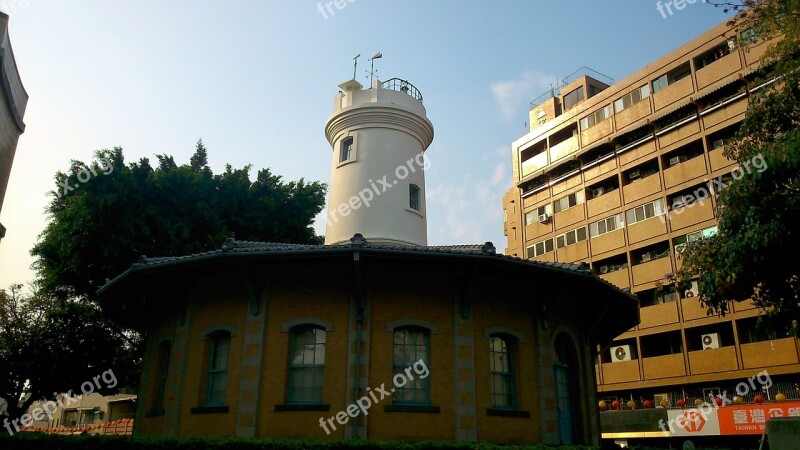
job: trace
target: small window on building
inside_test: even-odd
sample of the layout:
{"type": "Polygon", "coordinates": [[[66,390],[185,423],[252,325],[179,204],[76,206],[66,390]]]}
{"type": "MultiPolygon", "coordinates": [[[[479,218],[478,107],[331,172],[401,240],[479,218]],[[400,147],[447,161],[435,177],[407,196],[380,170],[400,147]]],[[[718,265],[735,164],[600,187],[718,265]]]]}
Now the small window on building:
{"type": "Polygon", "coordinates": [[[322,402],[326,339],[326,331],[322,328],[312,325],[301,325],[291,329],[289,361],[288,396],[287,403],[296,404],[318,404],[322,402]]]}
{"type": "Polygon", "coordinates": [[[344,162],[350,160],[353,155],[353,145],[354,141],[353,137],[347,137],[342,140],[340,144],[340,162],[344,162]]]}
{"type": "MultiPolygon", "coordinates": [[[[401,375],[406,376],[406,371],[416,363],[422,360],[426,367],[430,367],[430,331],[420,327],[402,327],[394,330],[393,359],[393,376],[401,375]]],[[[412,380],[406,378],[406,383],[403,387],[398,386],[393,397],[393,404],[418,405],[430,405],[430,376],[424,378],[416,377],[412,380]]]]}
{"type": "Polygon", "coordinates": [[[516,397],[514,347],[514,341],[511,337],[504,335],[494,335],[489,338],[492,404],[493,408],[499,408],[512,409],[516,408],[516,397]]]}
{"type": "Polygon", "coordinates": [[[409,184],[409,207],[414,210],[420,211],[420,188],[414,184],[409,184]]]}
{"type": "Polygon", "coordinates": [[[225,405],[230,347],[230,333],[226,332],[218,332],[210,335],[210,358],[209,362],[205,406],[220,406],[225,405]]]}
{"type": "Polygon", "coordinates": [[[584,191],[578,191],[578,192],[570,194],[555,201],[553,206],[555,213],[560,212],[577,205],[584,203],[585,199],[584,191]]]}
{"type": "Polygon", "coordinates": [[[583,88],[582,86],[568,93],[563,97],[564,111],[569,110],[580,102],[584,100],[584,95],[583,88]]]}

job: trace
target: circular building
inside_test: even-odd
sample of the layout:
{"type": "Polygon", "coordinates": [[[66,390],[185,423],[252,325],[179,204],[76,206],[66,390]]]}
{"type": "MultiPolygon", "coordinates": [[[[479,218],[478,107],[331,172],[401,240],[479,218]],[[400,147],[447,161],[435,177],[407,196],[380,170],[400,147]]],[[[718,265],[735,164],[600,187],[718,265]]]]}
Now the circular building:
{"type": "Polygon", "coordinates": [[[542,263],[497,254],[493,245],[426,246],[423,153],[434,136],[418,90],[405,80],[376,81],[369,90],[353,80],[342,84],[325,131],[334,153],[325,246],[227,240],[220,249],[184,257],[144,258],[100,289],[105,309],[112,318],[145,332],[146,342],[135,433],[153,435],[207,435],[267,438],[348,438],[598,444],[599,434],[595,395],[594,362],[597,350],[638,322],[638,300],[596,277],[585,265],[542,263]]]}

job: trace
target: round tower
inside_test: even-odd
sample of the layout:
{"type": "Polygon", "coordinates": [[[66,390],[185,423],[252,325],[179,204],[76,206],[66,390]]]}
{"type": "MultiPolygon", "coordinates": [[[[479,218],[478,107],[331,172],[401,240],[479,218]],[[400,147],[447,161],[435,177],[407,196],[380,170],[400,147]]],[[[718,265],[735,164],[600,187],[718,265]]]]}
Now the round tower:
{"type": "Polygon", "coordinates": [[[425,166],[424,153],[432,141],[434,132],[432,123],[427,119],[421,93],[407,81],[394,78],[383,82],[374,79],[371,88],[366,89],[354,79],[339,85],[341,91],[334,97],[334,110],[326,124],[325,133],[333,151],[325,243],[330,244],[349,241],[356,233],[361,233],[369,242],[425,246],[427,241],[424,170],[425,166]]]}

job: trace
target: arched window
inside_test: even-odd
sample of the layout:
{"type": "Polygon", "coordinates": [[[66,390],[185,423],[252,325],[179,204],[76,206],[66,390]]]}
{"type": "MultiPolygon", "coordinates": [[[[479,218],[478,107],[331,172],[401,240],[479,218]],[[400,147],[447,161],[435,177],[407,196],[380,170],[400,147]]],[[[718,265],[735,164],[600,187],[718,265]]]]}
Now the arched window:
{"type": "Polygon", "coordinates": [[[516,396],[515,363],[515,342],[514,338],[508,335],[500,334],[494,334],[489,339],[489,346],[491,381],[492,407],[496,408],[515,409],[517,405],[516,396]]]}
{"type": "Polygon", "coordinates": [[[205,406],[221,406],[225,405],[226,396],[231,334],[227,331],[218,331],[209,335],[209,359],[205,400],[205,406]]]}
{"type": "Polygon", "coordinates": [[[422,361],[425,367],[430,367],[429,361],[430,349],[430,331],[420,327],[401,327],[394,330],[394,340],[393,373],[396,391],[393,395],[393,404],[406,405],[430,405],[430,377],[421,378],[411,371],[414,376],[412,380],[407,371],[416,363],[422,361]],[[406,383],[402,386],[397,383],[398,378],[406,383]]]}
{"type": "Polygon", "coordinates": [[[289,368],[287,403],[294,404],[313,404],[322,403],[325,356],[326,330],[316,325],[299,325],[290,329],[290,337],[289,368]]]}
{"type": "Polygon", "coordinates": [[[153,373],[154,378],[154,384],[153,395],[151,405],[151,413],[160,413],[164,411],[164,399],[167,381],[171,351],[171,342],[167,340],[160,342],[157,350],[156,367],[153,373]]]}

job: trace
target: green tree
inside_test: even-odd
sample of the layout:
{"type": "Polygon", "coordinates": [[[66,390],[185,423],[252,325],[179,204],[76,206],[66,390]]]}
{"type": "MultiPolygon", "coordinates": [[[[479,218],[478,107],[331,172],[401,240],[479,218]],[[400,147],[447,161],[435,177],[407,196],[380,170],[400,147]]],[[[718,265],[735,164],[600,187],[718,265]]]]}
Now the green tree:
{"type": "Polygon", "coordinates": [[[113,388],[129,385],[135,380],[126,377],[134,376],[141,361],[138,336],[134,333],[124,333],[104,318],[101,310],[97,305],[83,301],[64,301],[38,293],[23,295],[21,285],[11,285],[8,290],[0,290],[0,394],[7,402],[7,413],[12,419],[20,417],[35,399],[53,398],[55,392],[80,391],[82,384],[110,369],[117,379],[116,387],[102,382],[98,392],[107,393],[113,388]]]}
{"type": "Polygon", "coordinates": [[[237,239],[299,243],[321,243],[311,225],[324,204],[325,185],[318,182],[286,182],[266,169],[259,171],[254,182],[250,180],[250,165],[237,170],[227,165],[224,172],[215,174],[208,168],[206,147],[198,140],[195,154],[191,157],[190,164],[178,166],[171,156],[157,155],[158,165],[154,169],[147,158],[125,165],[121,148],[99,151],[92,165],[73,160],[70,172],[56,174],[57,189],[48,210],[50,221],[32,251],[43,292],[62,298],[78,298],[94,301],[99,287],[128,268],[141,256],[177,256],[217,249],[233,233],[237,239]]]}
{"type": "Polygon", "coordinates": [[[733,143],[726,147],[725,156],[736,160],[741,168],[750,169],[738,171],[740,178],[732,180],[721,192],[718,201],[720,215],[719,232],[716,236],[692,242],[682,254],[683,267],[675,276],[675,281],[682,284],[697,277],[701,300],[711,313],[727,313],[730,301],[752,300],[765,311],[772,325],[789,328],[782,330],[796,333],[796,327],[788,325],[800,315],[800,263],[793,253],[800,248],[800,87],[800,0],[745,1],[715,2],[725,8],[740,11],[731,22],[744,36],[744,45],[754,42],[772,42],[759,69],[756,82],[776,81],[751,96],[746,115],[733,143]]]}

